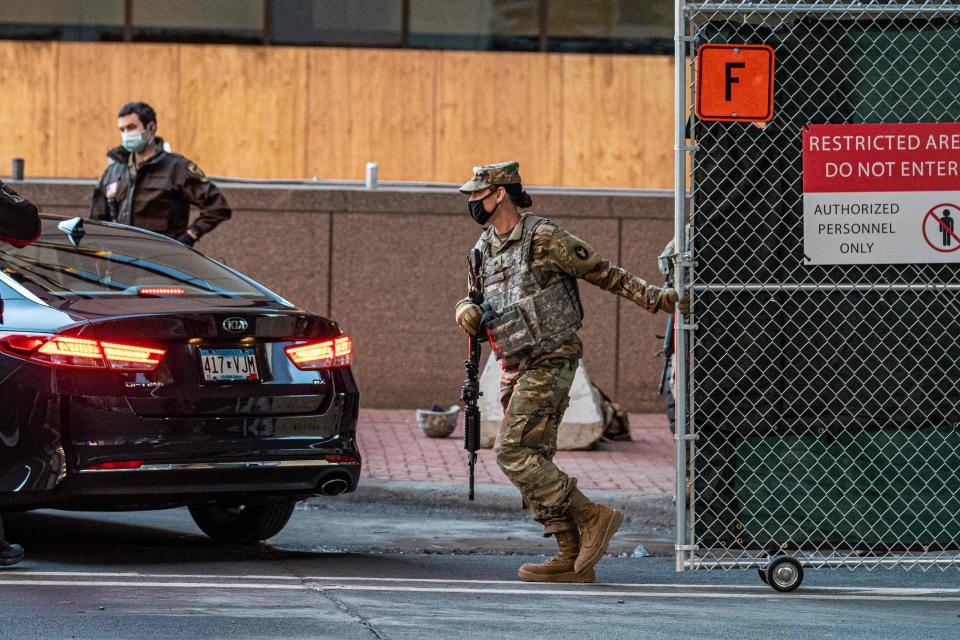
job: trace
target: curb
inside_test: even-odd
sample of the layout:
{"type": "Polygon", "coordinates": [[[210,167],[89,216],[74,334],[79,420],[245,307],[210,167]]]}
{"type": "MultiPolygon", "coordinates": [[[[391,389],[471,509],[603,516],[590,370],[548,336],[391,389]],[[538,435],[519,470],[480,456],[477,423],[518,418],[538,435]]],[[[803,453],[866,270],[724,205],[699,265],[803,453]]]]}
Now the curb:
{"type": "MultiPolygon", "coordinates": [[[[466,486],[458,484],[369,478],[362,478],[356,491],[335,497],[314,496],[304,501],[307,505],[321,507],[331,500],[355,503],[376,504],[422,509],[459,511],[481,517],[485,514],[498,517],[514,515],[519,519],[529,518],[523,508],[519,492],[512,485],[482,484],[476,486],[474,502],[468,500],[466,486]]],[[[656,493],[636,493],[624,491],[610,491],[592,490],[587,492],[589,499],[614,507],[623,512],[627,521],[638,525],[671,526],[676,518],[672,496],[656,493]]]]}
{"type": "MultiPolygon", "coordinates": [[[[481,484],[476,487],[476,501],[467,500],[467,487],[463,484],[362,478],[356,491],[333,497],[315,496],[306,500],[301,508],[328,511],[333,518],[353,517],[370,522],[371,514],[383,534],[395,536],[386,548],[428,553],[505,554],[550,555],[554,545],[540,535],[541,530],[522,507],[519,492],[510,484],[481,484]],[[438,523],[439,530],[429,526],[410,529],[409,522],[438,523]],[[525,531],[531,536],[517,535],[517,531],[525,531]]],[[[624,491],[596,491],[587,491],[590,499],[616,508],[624,514],[624,524],[609,553],[620,557],[673,556],[675,541],[673,526],[675,515],[672,496],[661,494],[642,494],[624,491]]]]}

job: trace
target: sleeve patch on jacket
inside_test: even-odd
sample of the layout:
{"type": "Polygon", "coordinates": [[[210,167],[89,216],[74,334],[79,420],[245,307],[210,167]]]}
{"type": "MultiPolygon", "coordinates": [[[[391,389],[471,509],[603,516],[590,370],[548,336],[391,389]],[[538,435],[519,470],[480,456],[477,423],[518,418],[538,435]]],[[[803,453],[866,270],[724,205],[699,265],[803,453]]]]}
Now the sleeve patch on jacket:
{"type": "Polygon", "coordinates": [[[187,170],[194,175],[206,181],[206,177],[203,171],[197,166],[195,162],[191,161],[187,165],[187,170]]]}

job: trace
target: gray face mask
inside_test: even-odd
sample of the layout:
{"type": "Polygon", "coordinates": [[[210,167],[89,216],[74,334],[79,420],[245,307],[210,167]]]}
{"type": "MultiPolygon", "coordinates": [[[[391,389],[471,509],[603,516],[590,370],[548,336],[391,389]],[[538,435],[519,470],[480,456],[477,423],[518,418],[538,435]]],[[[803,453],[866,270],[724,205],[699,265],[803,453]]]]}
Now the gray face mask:
{"type": "Polygon", "coordinates": [[[138,153],[144,149],[151,137],[147,130],[129,132],[127,131],[122,132],[122,144],[123,148],[132,153],[138,153]]]}

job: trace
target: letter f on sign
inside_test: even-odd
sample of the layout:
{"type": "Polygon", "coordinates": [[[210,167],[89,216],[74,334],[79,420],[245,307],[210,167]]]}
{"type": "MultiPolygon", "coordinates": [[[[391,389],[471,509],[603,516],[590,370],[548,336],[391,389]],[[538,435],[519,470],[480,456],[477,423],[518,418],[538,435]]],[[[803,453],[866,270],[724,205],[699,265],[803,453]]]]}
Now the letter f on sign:
{"type": "Polygon", "coordinates": [[[742,69],[746,67],[745,62],[725,62],[725,100],[729,102],[732,100],[732,85],[741,83],[739,77],[734,77],[732,71],[735,69],[742,69]]]}

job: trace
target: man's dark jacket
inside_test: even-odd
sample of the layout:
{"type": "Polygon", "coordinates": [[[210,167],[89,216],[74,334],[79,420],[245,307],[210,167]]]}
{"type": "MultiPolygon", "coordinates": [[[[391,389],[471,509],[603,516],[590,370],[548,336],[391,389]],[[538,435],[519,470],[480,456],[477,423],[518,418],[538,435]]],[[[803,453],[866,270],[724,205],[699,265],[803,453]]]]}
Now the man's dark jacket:
{"type": "Polygon", "coordinates": [[[18,247],[23,247],[28,245],[40,235],[40,220],[37,207],[11,189],[0,182],[0,241],[7,242],[18,247]]]}
{"type": "Polygon", "coordinates": [[[200,210],[200,215],[190,228],[198,239],[231,216],[231,210],[220,191],[193,162],[178,154],[164,151],[162,138],[155,138],[157,152],[137,168],[134,178],[128,165],[130,153],[121,146],[110,150],[107,155],[111,161],[94,190],[90,218],[130,224],[177,238],[187,231],[189,224],[189,207],[195,204],[200,210]]]}

